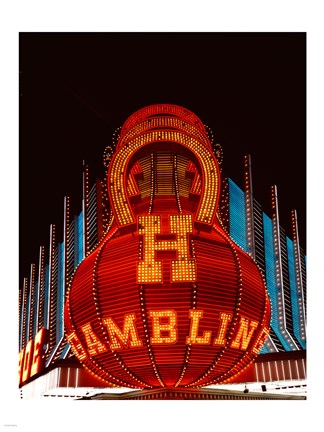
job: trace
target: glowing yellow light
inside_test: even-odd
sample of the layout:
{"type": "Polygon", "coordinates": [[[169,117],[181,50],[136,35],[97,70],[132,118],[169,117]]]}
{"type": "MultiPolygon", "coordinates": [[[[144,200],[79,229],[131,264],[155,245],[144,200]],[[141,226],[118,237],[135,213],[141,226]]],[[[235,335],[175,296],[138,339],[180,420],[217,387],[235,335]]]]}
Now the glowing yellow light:
{"type": "Polygon", "coordinates": [[[77,336],[75,332],[72,332],[66,336],[68,341],[79,360],[85,360],[87,357],[87,355],[81,344],[81,343],[77,336]]]}
{"type": "Polygon", "coordinates": [[[112,351],[121,349],[129,347],[131,348],[140,347],[143,345],[141,340],[139,339],[137,331],[135,324],[136,317],[135,313],[124,315],[123,331],[122,331],[111,317],[109,317],[104,319],[103,322],[106,325],[110,340],[110,347],[112,351]]]}
{"type": "Polygon", "coordinates": [[[81,327],[81,329],[85,337],[86,342],[89,354],[92,355],[96,355],[104,352],[108,350],[107,349],[101,342],[93,330],[90,323],[87,323],[81,327]]]}
{"type": "Polygon", "coordinates": [[[247,348],[254,332],[258,325],[257,321],[250,320],[247,318],[241,317],[240,322],[239,328],[238,330],[235,338],[231,344],[232,349],[233,348],[240,349],[245,351],[247,348]]]}
{"type": "Polygon", "coordinates": [[[19,353],[18,373],[19,383],[20,385],[22,381],[22,375],[24,363],[24,359],[25,349],[24,347],[19,353]]]}
{"type": "Polygon", "coordinates": [[[42,363],[42,359],[44,352],[43,346],[45,342],[45,338],[46,332],[45,328],[43,328],[35,335],[34,345],[33,358],[31,367],[30,376],[32,376],[39,372],[41,368],[42,363]]]}
{"type": "Polygon", "coordinates": [[[160,216],[139,216],[138,223],[139,228],[138,233],[143,236],[143,241],[144,259],[138,262],[137,271],[137,279],[138,283],[162,283],[162,262],[155,259],[155,251],[164,251],[175,250],[178,254],[178,259],[172,261],[171,266],[172,277],[171,278],[172,282],[192,282],[196,281],[196,266],[195,259],[189,257],[188,233],[191,233],[193,229],[191,215],[178,215],[170,216],[170,233],[176,235],[176,240],[168,241],[155,241],[155,235],[161,233],[161,220],[160,216]]]}
{"type": "Polygon", "coordinates": [[[255,354],[258,354],[262,347],[265,341],[268,337],[270,333],[269,329],[265,328],[263,328],[258,337],[252,348],[252,352],[255,354]]]}
{"type": "Polygon", "coordinates": [[[230,322],[232,318],[232,314],[230,313],[220,313],[220,318],[221,322],[219,328],[217,337],[213,340],[213,345],[217,345],[224,346],[226,343],[225,335],[227,331],[229,323],[230,322]]]}
{"type": "Polygon", "coordinates": [[[177,326],[176,312],[173,310],[162,310],[156,311],[150,310],[149,315],[152,319],[152,328],[153,336],[150,340],[151,344],[161,344],[165,343],[170,344],[177,342],[177,333],[176,324],[177,326]],[[167,332],[169,336],[162,336],[162,332],[167,332]],[[166,323],[162,323],[161,320],[166,319],[169,321],[166,323]]]}
{"type": "Polygon", "coordinates": [[[205,331],[203,332],[203,336],[198,337],[198,333],[199,321],[203,316],[203,311],[201,310],[196,310],[194,309],[189,311],[189,316],[191,319],[190,335],[186,338],[186,343],[189,344],[210,344],[212,331],[205,331]]]}
{"type": "Polygon", "coordinates": [[[217,166],[211,151],[207,146],[196,139],[182,132],[167,130],[151,131],[135,137],[127,143],[127,146],[121,147],[114,157],[109,173],[109,179],[108,184],[117,221],[120,226],[128,225],[134,223],[134,217],[127,201],[124,185],[124,174],[131,156],[133,154],[142,147],[150,143],[160,141],[176,142],[186,147],[194,153],[198,160],[202,170],[204,182],[204,189],[202,192],[201,204],[197,216],[197,221],[204,223],[211,224],[216,205],[218,189],[218,183],[217,166]]]}
{"type": "Polygon", "coordinates": [[[32,357],[34,342],[33,340],[30,340],[26,346],[25,349],[23,365],[22,378],[23,383],[25,381],[30,377],[30,373],[31,367],[32,357]]]}

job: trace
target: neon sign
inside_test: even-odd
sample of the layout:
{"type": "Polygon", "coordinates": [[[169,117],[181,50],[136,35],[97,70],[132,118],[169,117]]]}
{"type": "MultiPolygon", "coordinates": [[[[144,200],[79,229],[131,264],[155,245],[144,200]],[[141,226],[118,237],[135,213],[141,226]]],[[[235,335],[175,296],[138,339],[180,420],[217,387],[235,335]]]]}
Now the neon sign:
{"type": "MultiPolygon", "coordinates": [[[[111,317],[103,319],[104,324],[106,325],[109,336],[109,345],[107,346],[104,340],[100,340],[99,336],[93,330],[90,322],[81,327],[85,340],[85,347],[83,347],[81,342],[73,332],[67,336],[71,344],[80,355],[81,351],[84,358],[88,355],[94,356],[105,352],[109,349],[112,351],[133,348],[139,348],[143,346],[143,342],[139,338],[136,326],[136,314],[133,313],[124,315],[123,326],[122,330],[111,317]]],[[[193,309],[189,310],[190,326],[190,332],[186,339],[186,345],[209,345],[226,346],[226,341],[225,336],[230,321],[232,317],[231,313],[220,312],[219,316],[220,324],[216,331],[216,335],[212,341],[212,330],[205,330],[202,335],[198,336],[200,332],[199,327],[200,320],[203,318],[203,310],[193,309]]],[[[151,345],[156,345],[161,344],[166,345],[176,343],[178,339],[177,322],[177,315],[176,311],[170,309],[166,310],[148,311],[148,315],[152,321],[151,336],[150,341],[151,345]]],[[[251,341],[253,335],[260,323],[241,316],[239,326],[234,337],[230,345],[231,348],[238,349],[242,351],[246,351],[251,341]]],[[[262,328],[258,339],[253,343],[252,351],[258,353],[261,346],[269,333],[267,329],[262,328]]]]}
{"type": "Polygon", "coordinates": [[[134,388],[172,387],[199,387],[211,384],[230,381],[252,363],[269,333],[270,305],[263,276],[254,260],[236,245],[225,230],[217,212],[220,189],[220,169],[202,122],[191,112],[178,106],[162,104],[147,107],[133,114],[124,124],[107,173],[107,187],[113,215],[109,228],[97,247],[82,261],[73,278],[67,297],[64,316],[66,336],[76,356],[90,372],[110,386],[124,386],[134,388]],[[173,193],[157,194],[153,183],[158,173],[153,171],[144,173],[140,161],[156,152],[178,155],[188,161],[186,171],[191,181],[187,194],[181,193],[176,172],[164,181],[171,182],[173,193]],[[151,183],[150,196],[142,194],[136,175],[139,171],[151,183]],[[136,194],[136,200],[129,199],[136,194]]]}
{"type": "Polygon", "coordinates": [[[47,343],[49,334],[45,328],[41,328],[36,335],[34,339],[29,340],[26,346],[19,353],[19,363],[18,368],[19,384],[23,383],[31,377],[35,375],[43,369],[45,365],[45,354],[44,347],[47,343]]]}

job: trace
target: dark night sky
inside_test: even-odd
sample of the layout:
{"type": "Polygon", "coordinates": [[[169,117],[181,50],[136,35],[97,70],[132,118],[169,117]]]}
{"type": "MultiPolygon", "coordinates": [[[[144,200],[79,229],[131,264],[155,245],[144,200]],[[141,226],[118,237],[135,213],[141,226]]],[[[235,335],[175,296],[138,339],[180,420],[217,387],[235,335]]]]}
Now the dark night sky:
{"type": "Polygon", "coordinates": [[[306,248],[306,35],[302,33],[87,33],[80,34],[72,33],[21,33],[19,47],[19,213],[20,277],[29,276],[30,262],[38,263],[39,245],[48,246],[50,223],[56,223],[61,242],[64,195],[70,195],[74,212],[79,212],[81,204],[82,176],[82,160],[89,164],[90,178],[104,176],[102,157],[105,146],[111,143],[113,132],[135,111],[147,105],[158,103],[172,103],[188,108],[213,130],[215,141],[222,145],[224,153],[223,173],[243,185],[243,156],[250,152],[252,160],[254,196],[269,215],[270,205],[270,185],[278,186],[280,223],[290,236],[290,211],[296,209],[298,215],[302,248],[306,248]]]}

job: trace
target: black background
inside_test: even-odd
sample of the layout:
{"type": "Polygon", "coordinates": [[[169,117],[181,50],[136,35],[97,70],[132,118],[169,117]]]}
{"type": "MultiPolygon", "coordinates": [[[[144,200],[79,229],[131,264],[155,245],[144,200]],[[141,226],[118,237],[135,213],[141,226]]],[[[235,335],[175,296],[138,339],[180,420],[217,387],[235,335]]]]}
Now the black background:
{"type": "Polygon", "coordinates": [[[306,250],[306,33],[39,33],[20,33],[19,40],[19,232],[20,281],[29,274],[31,262],[38,264],[39,245],[48,247],[50,222],[56,224],[59,242],[62,238],[64,195],[70,195],[74,213],[81,211],[82,173],[82,160],[89,164],[90,180],[104,175],[102,157],[105,146],[111,143],[113,132],[135,111],[147,105],[158,103],[178,104],[192,111],[213,130],[215,141],[222,145],[224,153],[223,174],[230,177],[242,188],[244,155],[251,153],[254,195],[266,213],[270,213],[270,186],[276,184],[278,188],[280,224],[291,237],[291,210],[296,208],[299,222],[301,246],[306,250]]]}

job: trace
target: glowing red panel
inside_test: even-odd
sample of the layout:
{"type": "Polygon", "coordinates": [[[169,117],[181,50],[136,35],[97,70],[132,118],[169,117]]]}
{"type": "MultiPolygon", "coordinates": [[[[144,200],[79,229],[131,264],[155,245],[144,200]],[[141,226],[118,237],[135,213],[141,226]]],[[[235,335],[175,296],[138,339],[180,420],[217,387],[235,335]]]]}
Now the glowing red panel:
{"type": "Polygon", "coordinates": [[[74,275],[65,307],[66,336],[75,354],[88,370],[111,386],[125,386],[135,388],[170,387],[197,387],[228,381],[247,368],[255,358],[268,334],[270,315],[270,306],[263,277],[256,263],[231,240],[217,217],[220,181],[220,171],[201,121],[191,111],[172,105],[157,105],[142,109],[129,118],[122,129],[116,151],[110,163],[107,181],[114,218],[109,229],[95,251],[85,258],[74,275]],[[188,170],[196,180],[195,192],[201,199],[182,198],[180,211],[175,197],[154,196],[154,205],[149,204],[137,192],[134,175],[141,170],[137,160],[154,150],[180,153],[190,159],[188,170]],[[128,198],[136,193],[138,198],[133,202],[128,198]]]}

